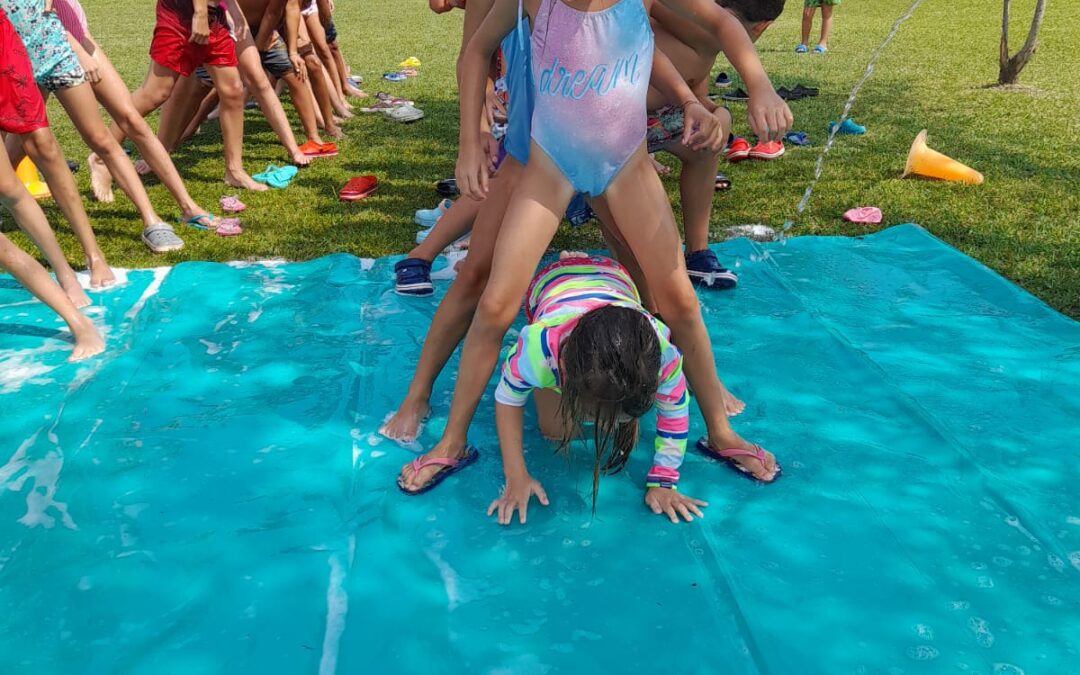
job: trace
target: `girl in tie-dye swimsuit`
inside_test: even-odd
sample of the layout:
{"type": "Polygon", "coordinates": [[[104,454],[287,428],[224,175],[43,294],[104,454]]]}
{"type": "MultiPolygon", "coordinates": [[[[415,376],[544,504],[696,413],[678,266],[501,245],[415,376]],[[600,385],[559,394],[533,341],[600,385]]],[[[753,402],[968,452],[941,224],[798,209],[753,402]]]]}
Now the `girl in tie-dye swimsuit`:
{"type": "MultiPolygon", "coordinates": [[[[681,252],[681,243],[667,196],[646,154],[646,98],[652,62],[653,41],[647,9],[659,1],[691,16],[715,35],[744,79],[755,84],[750,110],[771,113],[785,107],[768,81],[740,22],[710,0],[498,0],[466,50],[461,61],[461,144],[457,168],[458,186],[463,195],[482,200],[486,195],[488,175],[479,143],[479,122],[486,64],[504,36],[527,14],[532,27],[531,44],[535,93],[532,141],[527,165],[512,197],[498,235],[491,272],[464,344],[449,420],[439,443],[427,455],[402,469],[398,484],[409,493],[419,493],[476,456],[465,447],[468,428],[497,360],[502,339],[516,316],[534,270],[546,250],[575,191],[586,192],[606,205],[626,246],[639,265],[654,302],[671,329],[710,433],[703,446],[712,451],[741,453],[734,462],[760,480],[771,481],[778,472],[772,456],[739,437],[726,421],[730,398],[717,377],[711,345],[681,252]]],[[[645,501],[657,512],[687,514],[694,500],[662,486],[649,489],[645,501]]],[[[506,494],[520,506],[530,494],[521,474],[511,478],[509,467],[506,494]]],[[[758,124],[755,130],[765,138],[784,134],[784,124],[758,124]]],[[[684,110],[701,104],[696,100],[682,102],[684,110]]],[[[780,119],[766,113],[761,119],[780,119]]]]}

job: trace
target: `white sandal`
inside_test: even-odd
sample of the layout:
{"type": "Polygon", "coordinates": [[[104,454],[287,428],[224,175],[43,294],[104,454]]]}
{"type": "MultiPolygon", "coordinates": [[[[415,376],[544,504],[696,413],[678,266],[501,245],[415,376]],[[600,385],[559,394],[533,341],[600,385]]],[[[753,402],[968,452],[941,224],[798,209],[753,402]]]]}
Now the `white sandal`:
{"type": "Polygon", "coordinates": [[[383,111],[385,116],[389,119],[404,123],[409,123],[417,121],[424,117],[423,111],[410,105],[404,105],[383,111]]]}

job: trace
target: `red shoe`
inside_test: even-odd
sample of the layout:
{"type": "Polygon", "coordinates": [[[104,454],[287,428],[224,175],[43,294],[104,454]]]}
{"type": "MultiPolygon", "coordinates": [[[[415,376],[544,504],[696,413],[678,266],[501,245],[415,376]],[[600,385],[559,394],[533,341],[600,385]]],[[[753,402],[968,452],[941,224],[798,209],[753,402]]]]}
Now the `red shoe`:
{"type": "Polygon", "coordinates": [[[342,189],[339,196],[342,201],[350,202],[359,200],[367,197],[378,189],[378,180],[373,174],[351,178],[342,189]]]}
{"type": "Polygon", "coordinates": [[[725,153],[726,159],[733,164],[747,159],[750,155],[750,145],[744,138],[736,137],[729,145],[725,153]]]}
{"type": "Polygon", "coordinates": [[[785,154],[785,148],[782,142],[778,141],[771,141],[769,142],[760,142],[748,151],[748,155],[750,159],[767,160],[775,159],[785,154]]]}
{"type": "Polygon", "coordinates": [[[339,153],[336,144],[332,143],[326,143],[320,144],[310,140],[299,146],[299,150],[306,156],[315,158],[318,157],[330,157],[335,156],[339,153]]]}

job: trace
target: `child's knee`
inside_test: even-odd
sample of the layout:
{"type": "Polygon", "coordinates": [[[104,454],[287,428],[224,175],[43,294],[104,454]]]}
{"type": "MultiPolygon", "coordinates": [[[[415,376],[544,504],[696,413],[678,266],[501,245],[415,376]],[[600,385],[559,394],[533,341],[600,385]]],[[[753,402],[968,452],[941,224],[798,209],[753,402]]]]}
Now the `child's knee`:
{"type": "Polygon", "coordinates": [[[674,288],[661,288],[653,289],[653,299],[664,319],[669,325],[686,321],[696,321],[700,314],[700,306],[698,297],[688,279],[685,284],[680,284],[674,288]]]}
{"type": "Polygon", "coordinates": [[[519,308],[517,302],[505,295],[488,287],[479,300],[475,320],[481,328],[505,332],[513,322],[519,308]]]}
{"type": "Polygon", "coordinates": [[[803,14],[804,18],[813,18],[817,8],[811,7],[804,7],[803,14]]]}
{"type": "Polygon", "coordinates": [[[462,289],[469,297],[475,301],[479,301],[486,286],[490,271],[490,264],[470,263],[467,257],[464,263],[458,273],[455,283],[460,284],[462,289]]]}
{"type": "Polygon", "coordinates": [[[222,105],[226,107],[242,107],[244,94],[244,89],[239,77],[234,78],[225,78],[215,85],[222,105]]]}

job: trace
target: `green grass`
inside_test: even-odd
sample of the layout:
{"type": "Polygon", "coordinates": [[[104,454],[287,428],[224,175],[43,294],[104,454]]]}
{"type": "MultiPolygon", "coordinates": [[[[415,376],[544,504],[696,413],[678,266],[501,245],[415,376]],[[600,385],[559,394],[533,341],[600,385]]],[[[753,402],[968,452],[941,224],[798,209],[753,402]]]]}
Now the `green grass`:
{"type": "MultiPolygon", "coordinates": [[[[868,230],[841,222],[840,213],[855,205],[880,205],[889,224],[915,221],[1073,317],[1080,317],[1080,166],[1074,143],[1080,135],[1080,54],[1080,3],[1051,3],[1036,58],[1022,75],[1025,91],[1005,91],[984,87],[995,80],[1000,6],[986,0],[926,0],[885,51],[857,100],[852,115],[870,130],[866,137],[842,137],[832,149],[808,209],[798,218],[793,234],[861,234],[868,230]],[[920,128],[929,128],[932,146],[983,171],[987,183],[972,187],[899,178],[908,146],[920,128]]],[[[409,127],[366,115],[348,123],[339,158],[318,161],[284,191],[242,196],[251,208],[244,215],[245,235],[231,240],[182,229],[188,247],[174,255],[152,256],[138,240],[139,224],[130,203],[119,193],[116,204],[87,204],[102,244],[113,265],[137,267],[189,261],[276,257],[305,259],[342,250],[365,257],[406,252],[413,242],[412,211],[435,203],[434,182],[451,173],[456,155],[456,89],[452,72],[461,23],[460,13],[435,17],[420,0],[382,0],[378,2],[340,2],[336,17],[343,51],[371,94],[382,89],[416,99],[428,118],[409,127]],[[383,186],[375,196],[354,206],[337,202],[336,191],[350,175],[378,174],[383,186]],[[384,83],[378,76],[411,54],[424,61],[420,77],[403,84],[384,83]]],[[[792,103],[797,129],[809,132],[817,148],[793,149],[781,161],[722,167],[734,181],[734,190],[717,197],[712,223],[717,231],[729,224],[762,222],[776,226],[795,216],[795,207],[811,179],[828,119],[835,119],[873,51],[912,0],[880,0],[844,3],[837,11],[830,53],[824,57],[794,55],[802,3],[792,0],[785,14],[757,43],[775,84],[820,86],[822,96],[792,103]]],[[[95,35],[132,87],[144,76],[153,18],[152,4],[83,0],[95,35]]],[[[194,196],[208,207],[229,191],[220,181],[222,163],[216,125],[210,124],[174,157],[194,196]]],[[[246,165],[251,174],[285,158],[275,138],[256,110],[247,114],[246,165]]],[[[54,102],[49,113],[66,154],[84,165],[77,178],[87,195],[86,150],[54,102]]],[[[591,228],[561,234],[555,245],[586,246],[601,243],[591,228]]],[[[153,183],[149,194],[162,215],[175,217],[177,210],[162,186],[153,183]]],[[[1014,1],[1015,34],[1025,36],[1033,0],[1014,1]]],[[[76,242],[64,226],[60,238],[72,261],[79,260],[76,242]]],[[[736,132],[747,133],[743,108],[735,105],[736,132]]],[[[51,222],[63,223],[54,207],[46,206],[51,222]]],[[[668,190],[676,197],[676,182],[668,178],[668,190]]]]}

